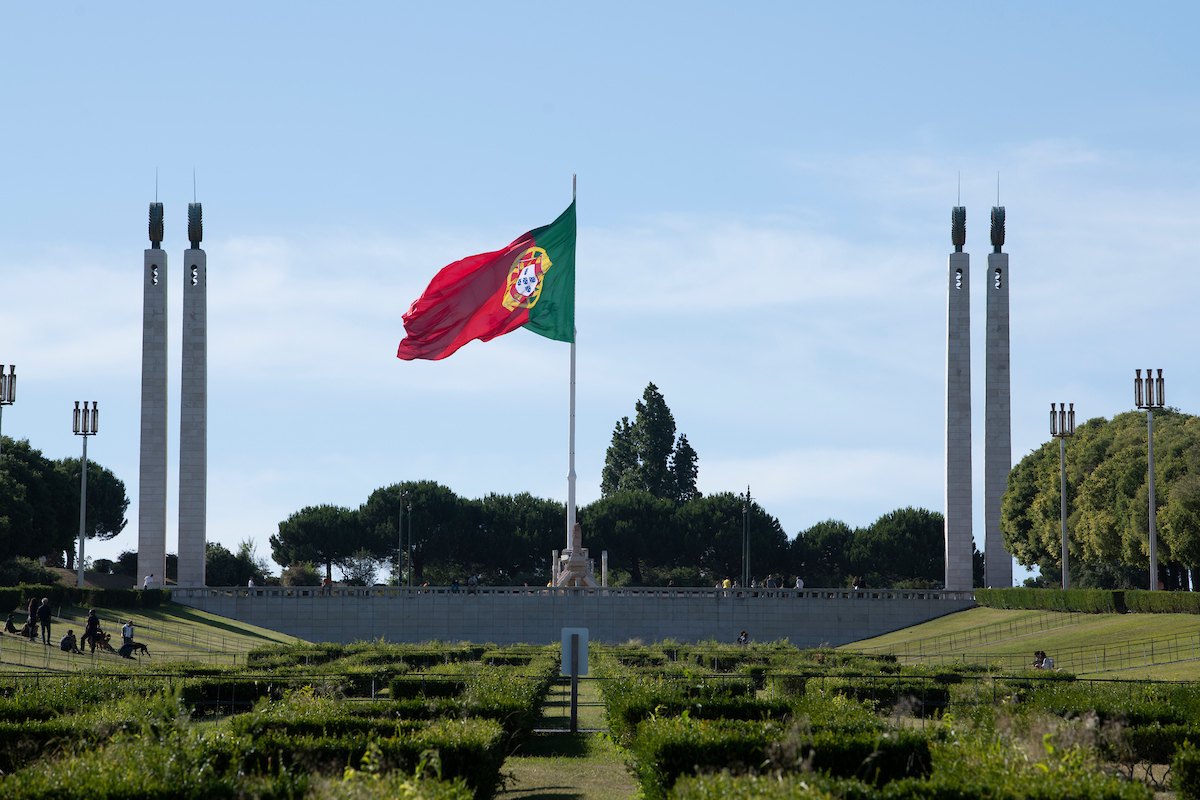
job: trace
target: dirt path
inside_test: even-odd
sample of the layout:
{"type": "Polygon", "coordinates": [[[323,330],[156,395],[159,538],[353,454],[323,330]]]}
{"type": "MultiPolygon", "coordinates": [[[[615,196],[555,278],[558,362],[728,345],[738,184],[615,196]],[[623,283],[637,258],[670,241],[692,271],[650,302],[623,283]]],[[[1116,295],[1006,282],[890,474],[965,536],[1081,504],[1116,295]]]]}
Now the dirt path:
{"type": "Polygon", "coordinates": [[[596,681],[580,680],[578,724],[580,733],[569,734],[569,685],[563,684],[553,688],[543,708],[542,722],[530,743],[519,753],[506,760],[503,770],[510,778],[505,789],[495,795],[502,800],[525,798],[532,800],[620,800],[633,797],[637,786],[625,768],[626,754],[611,741],[606,732],[607,727],[596,681]]]}

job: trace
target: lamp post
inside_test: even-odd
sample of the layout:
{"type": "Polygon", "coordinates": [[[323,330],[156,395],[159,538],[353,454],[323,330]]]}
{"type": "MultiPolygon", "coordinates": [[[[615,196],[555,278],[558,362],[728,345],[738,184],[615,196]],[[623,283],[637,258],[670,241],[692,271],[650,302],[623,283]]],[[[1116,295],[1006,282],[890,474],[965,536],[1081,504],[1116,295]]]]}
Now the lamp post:
{"type": "Polygon", "coordinates": [[[87,437],[97,433],[98,419],[97,402],[93,401],[91,410],[87,409],[87,401],[83,401],[83,406],[81,410],[79,401],[75,401],[75,408],[73,414],[73,433],[83,437],[81,469],[81,486],[77,583],[78,588],[84,588],[84,552],[86,536],[86,498],[88,465],[87,458],[87,437]]]}
{"type": "Polygon", "coordinates": [[[403,518],[405,502],[408,492],[403,489],[403,484],[400,484],[399,490],[398,517],[398,533],[399,537],[396,564],[396,575],[398,587],[404,586],[403,572],[404,556],[405,552],[403,518]]]}
{"type": "Polygon", "coordinates": [[[1153,409],[1164,409],[1164,396],[1165,384],[1161,369],[1157,369],[1157,378],[1152,377],[1152,370],[1147,368],[1144,383],[1139,368],[1135,378],[1135,404],[1138,408],[1147,410],[1148,441],[1149,537],[1149,556],[1150,568],[1149,587],[1151,591],[1158,588],[1158,567],[1155,488],[1153,442],[1153,409]]]}
{"type": "Polygon", "coordinates": [[[413,557],[414,547],[412,537],[412,504],[410,501],[407,505],[409,523],[408,530],[408,540],[409,544],[408,553],[408,582],[410,589],[413,585],[413,557]]]}
{"type": "Polygon", "coordinates": [[[742,555],[742,583],[743,589],[748,588],[750,584],[750,568],[749,525],[749,510],[751,499],[750,488],[748,484],[747,491],[742,508],[743,522],[742,555]]]}
{"type": "Polygon", "coordinates": [[[1065,439],[1073,436],[1075,432],[1075,413],[1071,402],[1069,410],[1065,410],[1064,404],[1060,402],[1057,414],[1052,401],[1050,412],[1050,424],[1051,436],[1058,439],[1060,443],[1060,515],[1062,550],[1062,586],[1064,590],[1069,588],[1069,560],[1067,530],[1067,501],[1065,467],[1065,439]]]}
{"type": "MultiPolygon", "coordinates": [[[[3,407],[14,403],[15,399],[15,365],[9,365],[9,374],[5,374],[2,364],[0,367],[0,415],[2,415],[3,407]]],[[[0,442],[0,455],[2,455],[2,442],[0,442]]]]}

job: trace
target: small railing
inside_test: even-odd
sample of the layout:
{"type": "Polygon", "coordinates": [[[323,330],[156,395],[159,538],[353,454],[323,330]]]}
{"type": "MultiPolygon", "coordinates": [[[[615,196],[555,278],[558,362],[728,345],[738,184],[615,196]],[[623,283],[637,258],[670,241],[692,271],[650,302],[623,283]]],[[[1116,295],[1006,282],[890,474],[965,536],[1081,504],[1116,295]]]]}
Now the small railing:
{"type": "Polygon", "coordinates": [[[540,587],[518,586],[495,587],[435,586],[409,587],[380,586],[368,587],[243,587],[173,588],[172,599],[246,598],[251,599],[290,599],[315,597],[368,598],[419,598],[433,595],[579,597],[705,598],[739,600],[804,600],[827,599],[862,600],[916,600],[961,602],[974,600],[974,592],[925,589],[760,588],[651,587],[645,588],[607,587],[540,587]]]}

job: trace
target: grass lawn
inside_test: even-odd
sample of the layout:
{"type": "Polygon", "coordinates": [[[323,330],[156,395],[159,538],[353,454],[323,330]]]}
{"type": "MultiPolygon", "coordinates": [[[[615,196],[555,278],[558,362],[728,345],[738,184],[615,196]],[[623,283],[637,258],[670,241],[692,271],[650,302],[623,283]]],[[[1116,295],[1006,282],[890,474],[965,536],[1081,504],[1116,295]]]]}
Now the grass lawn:
{"type": "Polygon", "coordinates": [[[1098,677],[1132,677],[1174,680],[1200,680],[1200,616],[1185,614],[1073,614],[1041,611],[974,608],[879,637],[846,645],[839,649],[872,653],[895,653],[906,663],[944,664],[957,660],[995,664],[1012,670],[1030,662],[1034,650],[1043,650],[1056,659],[1058,667],[1083,675],[1098,677]]]}
{"type": "MultiPolygon", "coordinates": [[[[152,665],[157,661],[193,660],[213,664],[241,663],[246,652],[255,647],[275,642],[292,643],[295,639],[273,631],[210,614],[180,605],[171,604],[155,609],[138,610],[96,609],[103,630],[111,635],[114,647],[120,648],[122,622],[133,619],[135,627],[135,640],[148,645],[150,656],[140,658],[141,665],[152,665]]],[[[56,607],[52,630],[52,644],[48,648],[38,639],[32,642],[12,634],[0,636],[0,671],[47,669],[58,671],[99,668],[105,669],[137,667],[139,659],[129,660],[97,650],[94,656],[88,647],[82,656],[62,652],[58,647],[59,640],[69,629],[75,633],[77,640],[81,637],[88,610],[84,608],[56,607]]],[[[17,619],[23,622],[23,612],[17,619]]]]}
{"type": "Polygon", "coordinates": [[[510,777],[504,791],[497,793],[496,798],[536,798],[540,800],[620,800],[634,797],[636,784],[625,768],[626,753],[603,732],[607,726],[596,682],[584,679],[579,681],[578,734],[570,735],[568,720],[562,716],[564,704],[569,715],[569,684],[555,685],[543,708],[543,718],[531,742],[519,752],[506,760],[502,771],[510,777]]]}

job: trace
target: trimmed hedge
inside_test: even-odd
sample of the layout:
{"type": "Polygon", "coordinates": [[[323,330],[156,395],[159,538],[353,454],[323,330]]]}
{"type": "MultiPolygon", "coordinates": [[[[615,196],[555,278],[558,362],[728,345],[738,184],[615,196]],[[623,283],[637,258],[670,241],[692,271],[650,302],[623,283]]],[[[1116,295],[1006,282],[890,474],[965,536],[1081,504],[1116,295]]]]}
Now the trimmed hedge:
{"type": "MultiPolygon", "coordinates": [[[[411,775],[426,754],[436,751],[442,779],[462,778],[480,800],[491,797],[499,781],[500,770],[506,755],[506,737],[498,724],[484,720],[442,720],[421,727],[404,729],[401,735],[378,737],[367,731],[332,734],[295,734],[275,729],[260,730],[252,737],[213,736],[206,740],[203,751],[206,759],[220,765],[222,769],[257,775],[279,775],[291,772],[341,773],[345,767],[360,763],[371,745],[378,747],[384,771],[397,770],[411,775]]],[[[393,721],[392,730],[401,733],[393,721]]]]}
{"type": "Polygon", "coordinates": [[[1176,592],[1137,590],[1128,590],[1124,594],[1125,603],[1129,611],[1140,613],[1177,613],[1200,614],[1200,593],[1194,592],[1176,592]]]}
{"type": "Polygon", "coordinates": [[[1037,609],[1068,612],[1099,613],[1126,613],[1125,592],[1121,591],[1093,589],[1070,589],[1066,591],[1055,589],[1015,588],[998,589],[975,589],[975,600],[979,605],[996,608],[1011,609],[1037,609]]]}
{"type": "Polygon", "coordinates": [[[931,768],[931,754],[928,739],[917,731],[861,732],[854,733],[819,731],[806,741],[777,723],[676,718],[649,720],[640,724],[631,749],[644,796],[650,800],[662,800],[681,776],[719,770],[750,772],[765,768],[790,770],[800,767],[800,759],[811,758],[811,769],[839,777],[856,777],[878,786],[899,778],[927,776],[931,768]],[[775,750],[784,763],[770,763],[775,750]]]}
{"type": "MultiPolygon", "coordinates": [[[[778,776],[773,775],[735,776],[724,774],[680,779],[669,795],[672,800],[844,800],[1152,800],[1154,794],[1144,785],[1095,774],[1077,775],[1060,771],[1044,775],[1021,775],[1004,786],[982,781],[966,785],[952,784],[936,779],[901,779],[877,788],[855,781],[829,779],[811,775],[778,776]]],[[[1188,800],[1181,792],[1180,800],[1188,800]]]]}
{"type": "Polygon", "coordinates": [[[52,605],[97,608],[147,609],[159,607],[171,602],[171,589],[152,589],[148,590],[81,588],[59,584],[51,585],[36,585],[22,584],[17,587],[0,587],[0,607],[24,611],[30,597],[50,598],[52,605]]]}
{"type": "Polygon", "coordinates": [[[1037,609],[1070,612],[1095,613],[1177,613],[1200,614],[1200,592],[1177,592],[1134,590],[1073,589],[1065,591],[1054,589],[1009,588],[1005,589],[975,589],[975,600],[981,606],[1009,609],[1037,609]]]}

